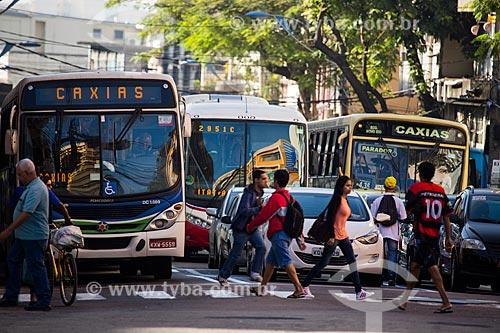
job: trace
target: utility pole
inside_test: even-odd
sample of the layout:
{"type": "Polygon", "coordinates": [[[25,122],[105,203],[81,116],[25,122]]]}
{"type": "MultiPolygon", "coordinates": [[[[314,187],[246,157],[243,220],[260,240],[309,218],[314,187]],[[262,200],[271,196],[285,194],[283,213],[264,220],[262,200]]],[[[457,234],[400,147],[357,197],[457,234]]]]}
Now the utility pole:
{"type": "MultiPolygon", "coordinates": [[[[489,174],[487,176],[491,187],[499,188],[500,184],[500,105],[498,104],[499,90],[500,86],[494,76],[493,64],[494,64],[491,47],[485,60],[485,72],[487,79],[491,80],[496,87],[497,88],[491,88],[494,92],[491,97],[495,100],[491,101],[489,110],[490,114],[489,115],[490,123],[488,136],[489,140],[489,147],[485,147],[488,151],[489,154],[488,167],[489,174]]],[[[487,22],[485,23],[484,28],[488,33],[489,38],[493,39],[496,29],[496,13],[492,12],[488,16],[487,22]]]]}

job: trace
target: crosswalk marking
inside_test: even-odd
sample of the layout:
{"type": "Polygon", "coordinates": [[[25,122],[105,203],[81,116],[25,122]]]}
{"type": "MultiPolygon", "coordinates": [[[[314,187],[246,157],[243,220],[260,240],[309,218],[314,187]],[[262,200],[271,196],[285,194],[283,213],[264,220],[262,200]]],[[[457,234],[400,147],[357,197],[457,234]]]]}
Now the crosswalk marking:
{"type": "Polygon", "coordinates": [[[209,289],[211,290],[204,291],[204,294],[213,298],[240,298],[244,297],[244,296],[237,294],[231,291],[232,290],[224,289],[217,290],[209,289]]]}
{"type": "Polygon", "coordinates": [[[137,296],[139,296],[145,299],[175,299],[176,297],[164,291],[146,291],[144,292],[135,292],[134,294],[137,296]]]}

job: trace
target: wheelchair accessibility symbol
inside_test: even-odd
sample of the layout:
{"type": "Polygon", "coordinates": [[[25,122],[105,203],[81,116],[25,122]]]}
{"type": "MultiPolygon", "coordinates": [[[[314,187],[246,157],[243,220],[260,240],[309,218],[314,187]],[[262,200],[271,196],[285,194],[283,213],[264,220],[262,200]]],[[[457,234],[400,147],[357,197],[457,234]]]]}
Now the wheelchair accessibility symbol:
{"type": "Polygon", "coordinates": [[[116,194],[117,186],[116,182],[114,182],[106,181],[106,184],[104,188],[105,195],[111,196],[109,195],[114,195],[116,194]]]}

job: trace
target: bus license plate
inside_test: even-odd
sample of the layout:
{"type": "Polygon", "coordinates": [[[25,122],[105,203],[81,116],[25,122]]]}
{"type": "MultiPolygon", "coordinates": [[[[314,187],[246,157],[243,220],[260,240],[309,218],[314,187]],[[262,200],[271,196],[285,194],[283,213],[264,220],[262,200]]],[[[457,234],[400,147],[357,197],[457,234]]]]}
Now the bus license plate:
{"type": "Polygon", "coordinates": [[[323,248],[321,247],[313,247],[312,250],[312,255],[316,257],[318,256],[322,256],[323,248]]]}
{"type": "Polygon", "coordinates": [[[167,238],[163,239],[150,239],[149,242],[149,247],[152,248],[175,248],[176,246],[176,238],[167,238]]]}

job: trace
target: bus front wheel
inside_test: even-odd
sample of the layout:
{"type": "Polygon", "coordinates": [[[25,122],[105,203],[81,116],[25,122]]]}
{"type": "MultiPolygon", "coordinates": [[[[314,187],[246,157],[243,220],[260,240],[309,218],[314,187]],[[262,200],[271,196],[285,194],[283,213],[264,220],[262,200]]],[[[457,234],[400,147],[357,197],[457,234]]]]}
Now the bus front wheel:
{"type": "Polygon", "coordinates": [[[146,263],[148,273],[152,274],[155,279],[170,279],[172,275],[172,257],[168,256],[163,257],[152,257],[148,258],[147,265],[146,263]]]}

